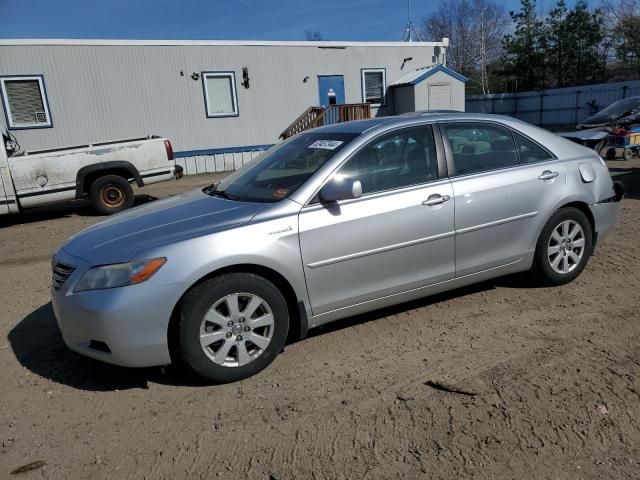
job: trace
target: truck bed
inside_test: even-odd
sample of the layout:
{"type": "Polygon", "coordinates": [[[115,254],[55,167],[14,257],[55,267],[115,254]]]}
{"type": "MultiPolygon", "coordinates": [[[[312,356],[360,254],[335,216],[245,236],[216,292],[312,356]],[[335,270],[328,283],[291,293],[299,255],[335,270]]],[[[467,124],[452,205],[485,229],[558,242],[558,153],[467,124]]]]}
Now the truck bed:
{"type": "Polygon", "coordinates": [[[129,143],[138,141],[163,138],[155,135],[148,135],[150,136],[129,139],[108,141],[104,142],[99,142],[91,144],[63,147],[58,148],[28,151],[21,151],[11,156],[16,157],[48,153],[59,152],[67,150],[86,149],[95,147],[106,146],[122,143],[129,143]]]}

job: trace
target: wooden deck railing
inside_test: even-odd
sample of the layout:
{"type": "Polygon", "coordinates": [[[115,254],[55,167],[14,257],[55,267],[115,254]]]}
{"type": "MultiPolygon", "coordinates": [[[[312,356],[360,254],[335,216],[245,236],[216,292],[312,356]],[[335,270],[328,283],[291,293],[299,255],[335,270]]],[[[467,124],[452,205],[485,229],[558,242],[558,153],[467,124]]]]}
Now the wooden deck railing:
{"type": "Polygon", "coordinates": [[[355,120],[363,119],[371,117],[371,108],[370,104],[364,103],[357,103],[353,104],[343,104],[331,105],[328,107],[310,107],[280,134],[280,139],[285,139],[296,134],[316,127],[355,120]]]}
{"type": "Polygon", "coordinates": [[[323,125],[322,120],[324,113],[324,108],[320,107],[314,107],[310,107],[288,126],[280,135],[280,139],[285,139],[303,131],[323,125]]]}

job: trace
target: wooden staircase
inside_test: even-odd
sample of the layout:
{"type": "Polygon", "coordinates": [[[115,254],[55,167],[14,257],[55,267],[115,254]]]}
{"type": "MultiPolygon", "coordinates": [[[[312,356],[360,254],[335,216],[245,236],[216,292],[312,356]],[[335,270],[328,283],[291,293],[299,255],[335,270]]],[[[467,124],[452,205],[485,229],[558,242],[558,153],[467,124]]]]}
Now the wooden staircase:
{"type": "Polygon", "coordinates": [[[314,106],[310,107],[285,129],[280,135],[280,139],[285,139],[304,131],[317,127],[355,120],[365,119],[371,117],[371,105],[367,103],[356,103],[352,104],[343,104],[331,105],[327,107],[320,107],[314,106]]]}

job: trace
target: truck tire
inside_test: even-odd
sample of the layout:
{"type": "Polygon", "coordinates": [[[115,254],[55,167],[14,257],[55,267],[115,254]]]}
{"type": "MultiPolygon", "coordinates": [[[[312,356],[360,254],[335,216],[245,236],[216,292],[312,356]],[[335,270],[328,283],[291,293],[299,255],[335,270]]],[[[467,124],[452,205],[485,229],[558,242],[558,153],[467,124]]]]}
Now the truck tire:
{"type": "Polygon", "coordinates": [[[90,200],[95,210],[102,215],[108,215],[119,212],[132,206],[134,201],[134,195],[132,187],[126,179],[116,175],[107,175],[97,179],[91,186],[90,193],[90,200]]]}

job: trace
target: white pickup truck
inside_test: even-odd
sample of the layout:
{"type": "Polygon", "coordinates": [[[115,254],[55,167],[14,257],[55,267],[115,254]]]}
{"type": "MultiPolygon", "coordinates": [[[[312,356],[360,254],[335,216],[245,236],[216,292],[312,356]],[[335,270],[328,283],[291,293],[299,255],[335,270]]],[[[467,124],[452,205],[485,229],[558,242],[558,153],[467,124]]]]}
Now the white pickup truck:
{"type": "Polygon", "coordinates": [[[0,146],[0,215],[18,213],[22,209],[76,199],[88,198],[100,214],[111,214],[130,207],[134,200],[132,185],[142,186],[182,177],[182,167],[175,165],[171,143],[167,139],[153,136],[128,140],[107,142],[66,148],[24,152],[17,152],[17,143],[9,134],[3,135],[4,141],[0,146]]]}

